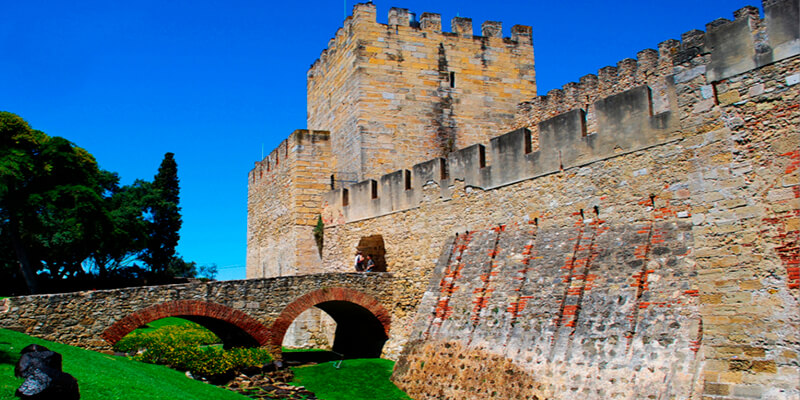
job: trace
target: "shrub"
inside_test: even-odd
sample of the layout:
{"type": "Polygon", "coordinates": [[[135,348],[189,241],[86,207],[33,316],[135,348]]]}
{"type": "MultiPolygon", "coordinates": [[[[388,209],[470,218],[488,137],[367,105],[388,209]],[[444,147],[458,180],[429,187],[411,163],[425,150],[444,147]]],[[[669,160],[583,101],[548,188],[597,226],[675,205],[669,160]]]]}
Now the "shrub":
{"type": "Polygon", "coordinates": [[[236,348],[225,350],[214,344],[220,342],[219,338],[209,331],[197,325],[181,325],[179,326],[165,326],[154,331],[146,332],[133,332],[118,342],[115,346],[116,350],[130,353],[137,352],[133,359],[148,363],[166,365],[174,369],[190,371],[193,375],[209,377],[247,368],[260,367],[273,359],[266,349],[258,348],[236,348]]]}
{"type": "Polygon", "coordinates": [[[173,325],[165,326],[153,331],[142,331],[138,330],[131,333],[122,339],[114,346],[115,350],[128,353],[138,351],[142,349],[150,349],[154,346],[159,346],[210,345],[221,342],[216,335],[197,324],[187,324],[185,325],[173,325]]]}

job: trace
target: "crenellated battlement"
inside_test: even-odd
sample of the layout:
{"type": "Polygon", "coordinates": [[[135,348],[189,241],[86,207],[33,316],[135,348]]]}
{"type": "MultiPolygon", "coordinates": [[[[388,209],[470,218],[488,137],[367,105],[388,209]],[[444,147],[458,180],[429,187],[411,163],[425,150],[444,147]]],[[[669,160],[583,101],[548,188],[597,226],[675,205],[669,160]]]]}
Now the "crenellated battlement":
{"type": "Polygon", "coordinates": [[[450,22],[450,32],[443,30],[440,14],[425,12],[419,16],[403,8],[391,8],[385,24],[377,22],[373,3],[357,5],[309,71],[307,84],[308,128],[330,130],[334,158],[332,165],[337,174],[357,179],[376,178],[391,171],[451,152],[455,149],[487,141],[512,123],[517,104],[536,93],[531,27],[516,25],[511,29],[511,37],[502,38],[503,23],[488,20],[480,25],[481,36],[475,36],[471,18],[455,17],[450,22]]]}
{"type": "MultiPolygon", "coordinates": [[[[411,170],[401,170],[326,194],[324,215],[327,223],[341,223],[374,217],[415,207],[424,199],[424,186],[434,182],[439,188],[441,197],[450,198],[449,188],[455,180],[463,180],[465,185],[487,190],[634,151],[675,139],[681,126],[681,111],[693,104],[679,104],[676,85],[684,85],[696,79],[704,79],[704,95],[692,101],[712,100],[718,102],[714,82],[799,54],[800,50],[796,2],[784,0],[764,2],[765,18],[760,20],[757,7],[745,7],[734,12],[734,20],[718,19],[706,25],[707,31],[691,30],[681,35],[681,40],[668,40],[660,43],[658,48],[639,51],[636,59],[629,58],[590,74],[519,105],[516,130],[490,139],[488,147],[479,143],[467,146],[446,156],[414,165],[411,170]]],[[[462,19],[456,21],[454,31],[459,32],[472,22],[462,19]]]]}
{"type": "MultiPolygon", "coordinates": [[[[437,198],[449,198],[452,194],[450,190],[456,180],[463,181],[466,186],[488,190],[590,163],[610,157],[628,153],[676,139],[678,132],[678,120],[671,110],[654,113],[653,97],[649,87],[644,85],[598,100],[590,106],[594,110],[596,133],[587,132],[587,113],[582,109],[571,110],[538,123],[539,149],[533,150],[531,131],[525,127],[491,139],[488,147],[481,144],[476,144],[451,153],[447,158],[437,158],[414,165],[410,170],[400,170],[384,175],[377,180],[370,179],[324,194],[323,220],[327,224],[336,224],[370,218],[416,207],[424,200],[430,184],[434,184],[437,198]]],[[[673,97],[675,88],[670,88],[673,97]]]]}
{"type": "Polygon", "coordinates": [[[286,174],[289,169],[294,166],[296,160],[302,160],[304,153],[317,155],[321,152],[327,152],[328,143],[330,139],[330,133],[326,131],[316,131],[304,129],[297,129],[291,133],[289,137],[278,144],[279,145],[260,161],[256,161],[253,168],[248,174],[249,184],[257,184],[266,179],[274,179],[275,175],[286,174]]]}
{"type": "Polygon", "coordinates": [[[791,22],[797,15],[784,10],[790,2],[782,1],[773,1],[764,3],[766,18],[760,20],[758,8],[750,6],[744,7],[734,12],[734,20],[721,18],[706,24],[706,32],[694,30],[683,33],[680,41],[672,39],[660,42],[657,49],[645,49],[637,53],[637,59],[629,58],[619,61],[616,66],[607,66],[598,70],[596,74],[585,75],[577,82],[566,83],[561,89],[553,89],[546,94],[520,104],[520,113],[527,118],[517,122],[533,129],[537,122],[576,108],[583,107],[604,97],[616,94],[640,85],[648,85],[652,87],[661,87],[670,80],[681,80],[696,76],[699,71],[706,72],[708,81],[712,82],[789,57],[798,51],[797,34],[792,32],[792,23],[796,29],[797,21],[791,22]],[[686,71],[696,66],[705,66],[699,70],[686,71]]]}
{"type": "Polygon", "coordinates": [[[300,129],[293,132],[262,160],[257,162],[248,177],[248,255],[248,277],[265,276],[276,276],[288,273],[300,273],[313,270],[315,255],[310,244],[296,245],[309,241],[307,233],[316,223],[319,214],[318,205],[322,202],[321,193],[328,189],[331,170],[329,166],[330,154],[330,132],[300,129]]]}
{"type": "Polygon", "coordinates": [[[471,18],[461,17],[455,17],[451,19],[449,32],[442,29],[441,15],[437,13],[425,12],[421,13],[418,20],[416,14],[405,8],[393,7],[389,10],[387,24],[378,23],[376,17],[376,6],[372,3],[360,3],[353,6],[353,14],[346,18],[342,27],[338,29],[334,37],[329,40],[327,47],[309,68],[308,74],[309,80],[326,70],[326,65],[330,59],[331,54],[352,44],[353,31],[362,28],[366,25],[375,25],[387,31],[405,29],[420,36],[431,37],[442,40],[470,39],[479,42],[484,41],[490,38],[500,40],[507,45],[532,46],[532,27],[524,25],[514,25],[511,29],[511,37],[502,37],[503,23],[496,21],[484,21],[480,27],[480,35],[474,35],[473,22],[471,18]]]}

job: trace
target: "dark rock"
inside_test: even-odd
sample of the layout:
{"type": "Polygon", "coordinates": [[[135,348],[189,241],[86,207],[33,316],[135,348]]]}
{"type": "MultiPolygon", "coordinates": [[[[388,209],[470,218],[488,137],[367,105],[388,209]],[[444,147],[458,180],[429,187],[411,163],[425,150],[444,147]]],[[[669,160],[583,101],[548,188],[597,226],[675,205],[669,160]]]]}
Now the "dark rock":
{"type": "Polygon", "coordinates": [[[69,374],[51,368],[44,367],[31,371],[24,382],[17,390],[15,395],[21,399],[42,400],[80,400],[80,395],[77,380],[69,374]]]}
{"type": "Polygon", "coordinates": [[[76,400],[80,398],[77,380],[69,374],[62,372],[62,356],[58,353],[51,351],[43,346],[32,344],[22,349],[20,358],[15,367],[15,376],[27,378],[14,394],[23,399],[50,400],[76,400]]]}
{"type": "Polygon", "coordinates": [[[44,367],[52,369],[56,371],[62,371],[62,358],[60,354],[48,350],[42,346],[31,345],[24,348],[21,352],[21,356],[15,367],[14,373],[16,377],[26,377],[34,370],[44,367]]]}
{"type": "Polygon", "coordinates": [[[44,346],[36,344],[30,344],[22,349],[19,354],[24,354],[32,352],[50,351],[49,349],[44,346]]]}
{"type": "Polygon", "coordinates": [[[16,390],[16,396],[23,398],[31,398],[42,393],[49,387],[52,382],[52,379],[49,374],[40,369],[35,369],[28,374],[27,378],[20,387],[16,390]]]}

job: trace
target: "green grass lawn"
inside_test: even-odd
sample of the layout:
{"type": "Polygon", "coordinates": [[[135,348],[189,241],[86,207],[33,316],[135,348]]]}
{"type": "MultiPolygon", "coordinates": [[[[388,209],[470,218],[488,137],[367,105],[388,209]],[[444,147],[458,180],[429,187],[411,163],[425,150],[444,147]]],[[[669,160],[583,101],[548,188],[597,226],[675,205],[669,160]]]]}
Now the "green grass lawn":
{"type": "Polygon", "coordinates": [[[394,363],[393,361],[381,359],[351,359],[343,361],[338,369],[335,366],[335,362],[326,362],[318,365],[304,366],[292,368],[296,377],[292,384],[305,387],[316,394],[320,399],[329,400],[391,400],[410,399],[407,395],[394,385],[389,379],[394,363]]]}
{"type": "Polygon", "coordinates": [[[24,380],[14,377],[14,366],[19,357],[19,350],[32,343],[43,345],[63,355],[63,370],[73,375],[78,381],[82,400],[130,400],[141,399],[154,400],[158,399],[169,400],[179,399],[184,400],[236,399],[245,400],[244,396],[207,384],[187,378],[184,373],[172,370],[167,367],[136,362],[123,357],[111,356],[34,338],[12,331],[0,329],[0,400],[15,400],[14,392],[24,380]]]}
{"type": "Polygon", "coordinates": [[[198,329],[205,330],[207,329],[200,325],[188,320],[182,318],[174,317],[167,317],[161,319],[149,322],[148,324],[135,330],[131,333],[135,332],[140,333],[145,333],[155,331],[162,327],[171,326],[192,326],[198,329]]]}

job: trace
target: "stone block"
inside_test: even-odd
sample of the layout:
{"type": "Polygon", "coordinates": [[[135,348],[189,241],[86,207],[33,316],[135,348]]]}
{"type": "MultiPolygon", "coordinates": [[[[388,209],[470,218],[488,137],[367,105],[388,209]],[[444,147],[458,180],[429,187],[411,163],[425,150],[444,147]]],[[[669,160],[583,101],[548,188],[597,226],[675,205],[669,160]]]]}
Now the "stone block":
{"type": "Polygon", "coordinates": [[[741,101],[741,98],[737,90],[731,90],[724,93],[718,94],[717,99],[720,104],[725,105],[732,104],[741,101]]]}

